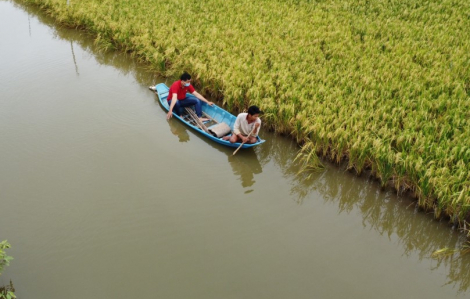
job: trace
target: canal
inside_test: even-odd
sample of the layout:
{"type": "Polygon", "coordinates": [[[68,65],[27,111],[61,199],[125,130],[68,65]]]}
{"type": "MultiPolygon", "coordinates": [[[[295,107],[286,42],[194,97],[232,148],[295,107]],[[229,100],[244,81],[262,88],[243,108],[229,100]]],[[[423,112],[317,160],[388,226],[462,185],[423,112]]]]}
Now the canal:
{"type": "Polygon", "coordinates": [[[167,121],[165,112],[147,86],[160,82],[172,83],[158,77],[144,65],[124,53],[102,53],[94,46],[93,39],[84,32],[60,27],[38,10],[9,1],[0,1],[0,240],[7,239],[13,246],[7,253],[15,258],[0,277],[2,286],[12,280],[21,299],[128,298],[426,298],[468,298],[470,281],[469,257],[464,255],[441,261],[430,258],[432,251],[445,247],[460,247],[466,239],[444,221],[435,221],[432,216],[416,209],[414,201],[391,190],[381,190],[377,182],[366,177],[357,177],[334,164],[309,177],[298,175],[299,165],[294,161],[298,148],[290,139],[262,130],[261,136],[268,141],[261,146],[232,154],[233,150],[206,140],[174,119],[167,121]]]}

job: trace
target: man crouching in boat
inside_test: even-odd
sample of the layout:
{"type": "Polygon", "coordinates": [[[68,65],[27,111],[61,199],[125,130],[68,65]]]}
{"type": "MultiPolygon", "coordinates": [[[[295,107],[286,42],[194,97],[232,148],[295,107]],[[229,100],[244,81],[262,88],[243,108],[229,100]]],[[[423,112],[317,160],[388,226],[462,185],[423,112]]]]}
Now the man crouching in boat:
{"type": "Polygon", "coordinates": [[[245,143],[250,144],[256,143],[261,124],[261,119],[259,118],[259,114],[262,113],[257,106],[250,106],[248,109],[248,113],[240,113],[237,117],[233,129],[233,133],[231,136],[227,136],[222,139],[228,140],[232,143],[241,142],[245,143]]]}
{"type": "Polygon", "coordinates": [[[213,103],[205,99],[202,95],[195,91],[194,87],[191,84],[191,76],[187,73],[183,73],[180,78],[180,80],[174,82],[170,87],[168,97],[169,111],[167,115],[167,119],[171,119],[174,110],[177,115],[181,116],[182,112],[182,108],[194,105],[197,115],[201,121],[205,121],[209,119],[202,117],[202,106],[201,101],[205,102],[212,107],[213,103]],[[187,95],[188,91],[191,95],[187,95]]]}

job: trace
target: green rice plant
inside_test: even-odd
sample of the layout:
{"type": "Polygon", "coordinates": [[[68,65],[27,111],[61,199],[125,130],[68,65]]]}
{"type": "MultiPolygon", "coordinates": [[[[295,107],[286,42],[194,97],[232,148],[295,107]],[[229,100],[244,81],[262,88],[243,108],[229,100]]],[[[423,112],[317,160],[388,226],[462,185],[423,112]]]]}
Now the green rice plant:
{"type": "Polygon", "coordinates": [[[102,50],[117,49],[128,52],[137,59],[148,62],[159,75],[176,78],[182,71],[192,72],[205,93],[221,100],[228,110],[238,113],[252,103],[261,106],[265,112],[264,121],[269,128],[281,134],[292,135],[302,146],[301,154],[310,157],[317,154],[340,161],[347,157],[349,167],[359,172],[371,167],[385,186],[390,180],[398,188],[408,188],[416,193],[423,208],[436,208],[436,217],[442,214],[463,219],[468,216],[469,186],[470,134],[470,34],[469,2],[464,0],[444,1],[434,0],[417,2],[412,0],[363,2],[350,0],[340,2],[267,0],[249,1],[206,0],[202,1],[179,0],[175,2],[160,0],[91,0],[71,1],[69,7],[64,0],[17,0],[40,6],[65,26],[87,29],[96,36],[96,43],[102,50]]]}

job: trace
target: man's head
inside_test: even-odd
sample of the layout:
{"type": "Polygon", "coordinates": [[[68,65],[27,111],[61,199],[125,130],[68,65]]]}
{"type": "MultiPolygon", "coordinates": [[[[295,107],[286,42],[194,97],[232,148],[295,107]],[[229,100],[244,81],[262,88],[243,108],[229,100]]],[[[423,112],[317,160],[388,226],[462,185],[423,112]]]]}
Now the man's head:
{"type": "Polygon", "coordinates": [[[191,79],[191,75],[185,72],[185,73],[182,74],[180,78],[182,86],[187,87],[190,85],[191,79]]]}
{"type": "Polygon", "coordinates": [[[250,121],[252,120],[256,120],[262,112],[259,108],[258,106],[253,105],[248,108],[248,117],[250,121]]]}
{"type": "Polygon", "coordinates": [[[182,74],[180,78],[182,81],[186,81],[191,80],[191,75],[185,72],[185,73],[182,74]]]}

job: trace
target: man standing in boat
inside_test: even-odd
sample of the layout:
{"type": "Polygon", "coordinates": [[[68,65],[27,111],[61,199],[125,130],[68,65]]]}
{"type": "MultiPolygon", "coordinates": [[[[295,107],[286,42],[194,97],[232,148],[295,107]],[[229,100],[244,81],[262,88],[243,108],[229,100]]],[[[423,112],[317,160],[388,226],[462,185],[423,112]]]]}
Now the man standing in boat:
{"type": "Polygon", "coordinates": [[[228,140],[232,143],[241,142],[245,143],[250,144],[256,143],[261,124],[261,120],[259,117],[260,113],[262,113],[258,107],[253,105],[249,107],[247,113],[240,113],[237,117],[233,129],[233,133],[231,136],[227,136],[222,139],[228,140]]]}
{"type": "Polygon", "coordinates": [[[205,102],[212,107],[213,103],[205,99],[202,95],[195,91],[194,87],[191,84],[191,75],[187,73],[183,73],[178,81],[174,82],[170,87],[168,96],[167,100],[169,105],[169,111],[167,115],[167,119],[171,118],[173,114],[173,110],[179,117],[182,113],[182,108],[194,105],[197,115],[201,121],[205,121],[209,119],[202,117],[202,105],[201,101],[205,102]],[[188,92],[192,95],[187,95],[188,92]]]}

